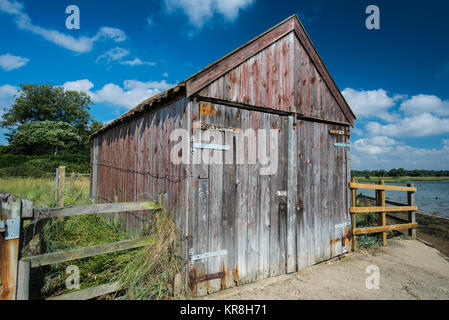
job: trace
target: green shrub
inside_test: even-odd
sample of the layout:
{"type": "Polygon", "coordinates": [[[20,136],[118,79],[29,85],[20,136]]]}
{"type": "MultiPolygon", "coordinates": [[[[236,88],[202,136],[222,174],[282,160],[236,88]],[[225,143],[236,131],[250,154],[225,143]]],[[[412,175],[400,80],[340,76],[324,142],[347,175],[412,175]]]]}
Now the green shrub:
{"type": "Polygon", "coordinates": [[[86,173],[90,173],[90,154],[86,152],[82,153],[62,153],[53,157],[46,155],[42,156],[5,154],[0,156],[0,177],[43,177],[49,173],[53,173],[58,166],[66,166],[66,172],[86,173]]]}

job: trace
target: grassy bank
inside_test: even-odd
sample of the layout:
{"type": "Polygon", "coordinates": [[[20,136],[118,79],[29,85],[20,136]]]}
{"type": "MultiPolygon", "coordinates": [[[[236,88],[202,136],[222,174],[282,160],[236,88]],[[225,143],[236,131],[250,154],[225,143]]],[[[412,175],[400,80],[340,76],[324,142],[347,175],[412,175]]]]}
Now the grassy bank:
{"type": "MultiPolygon", "coordinates": [[[[107,254],[79,260],[32,269],[30,287],[30,299],[42,299],[67,293],[71,291],[66,288],[66,279],[70,274],[66,274],[66,268],[70,265],[76,265],[80,272],[80,290],[119,280],[127,289],[122,291],[119,298],[134,299],[172,299],[173,292],[172,285],[175,274],[179,272],[183,261],[177,256],[177,242],[176,227],[168,212],[162,211],[155,213],[155,218],[146,222],[145,231],[137,235],[130,235],[125,232],[126,228],[113,219],[107,219],[102,215],[86,215],[53,219],[48,222],[37,238],[23,248],[22,256],[29,256],[107,243],[143,236],[151,236],[153,240],[149,247],[107,254]]],[[[6,192],[31,200],[38,208],[56,207],[55,196],[55,179],[45,178],[0,178],[0,192],[6,192]]],[[[65,202],[66,206],[89,204],[89,178],[82,177],[73,181],[67,178],[65,188],[65,202]]],[[[114,295],[110,295],[104,298],[113,299],[114,295]]]]}
{"type": "Polygon", "coordinates": [[[361,182],[377,182],[380,180],[385,180],[386,183],[396,183],[400,182],[401,183],[411,181],[438,181],[449,180],[449,177],[368,177],[370,178],[364,177],[355,177],[356,181],[361,182]]]}
{"type": "MultiPolygon", "coordinates": [[[[5,192],[10,193],[22,198],[26,198],[33,202],[38,207],[44,208],[56,206],[55,195],[55,182],[54,178],[19,178],[9,177],[7,178],[0,178],[0,192],[5,192]]],[[[88,178],[84,177],[80,177],[72,181],[70,179],[66,179],[65,192],[65,204],[70,206],[74,205],[90,204],[89,191],[90,182],[88,178]]]]}

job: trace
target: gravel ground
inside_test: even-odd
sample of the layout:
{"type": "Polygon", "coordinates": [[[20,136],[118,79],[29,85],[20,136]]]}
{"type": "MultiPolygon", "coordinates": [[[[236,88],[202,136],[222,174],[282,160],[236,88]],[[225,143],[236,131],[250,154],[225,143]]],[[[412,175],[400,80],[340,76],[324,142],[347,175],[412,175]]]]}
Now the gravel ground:
{"type": "Polygon", "coordinates": [[[280,276],[262,280],[255,283],[222,291],[202,298],[219,300],[226,299],[244,300],[263,299],[273,300],[322,299],[340,300],[345,299],[410,299],[415,300],[424,299],[449,299],[449,259],[435,249],[415,240],[389,239],[387,247],[380,247],[348,254],[339,258],[307,268],[297,273],[280,276]],[[366,289],[366,279],[371,275],[366,272],[366,268],[372,265],[377,266],[379,270],[379,289],[366,289]]]}

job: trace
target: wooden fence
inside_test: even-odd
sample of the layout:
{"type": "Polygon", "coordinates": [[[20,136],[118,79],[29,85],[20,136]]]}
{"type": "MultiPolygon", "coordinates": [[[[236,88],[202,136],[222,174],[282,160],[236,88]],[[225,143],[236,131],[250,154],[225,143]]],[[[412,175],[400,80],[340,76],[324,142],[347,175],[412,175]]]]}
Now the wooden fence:
{"type": "Polygon", "coordinates": [[[352,203],[350,208],[350,212],[352,216],[352,229],[353,239],[352,246],[355,251],[357,247],[357,235],[376,233],[382,233],[382,239],[383,245],[387,245],[387,231],[409,229],[409,235],[414,239],[416,239],[416,229],[418,225],[416,222],[416,212],[418,208],[415,205],[415,200],[414,195],[417,190],[413,184],[408,184],[407,187],[385,185],[384,180],[382,180],[377,184],[366,184],[356,183],[354,177],[349,185],[352,192],[352,203]],[[357,207],[357,189],[370,189],[376,191],[376,206],[372,207],[357,207]],[[389,191],[387,190],[402,191],[407,192],[407,206],[386,206],[386,202],[385,191],[389,191]],[[379,226],[363,228],[357,228],[357,215],[362,213],[379,213],[379,226]],[[408,223],[403,224],[391,225],[386,225],[386,213],[408,212],[409,216],[408,223]]]}
{"type": "MultiPolygon", "coordinates": [[[[92,214],[143,211],[153,211],[161,209],[160,205],[149,202],[118,203],[98,204],[83,206],[48,209],[36,209],[30,201],[5,193],[0,193],[1,208],[0,237],[0,300],[28,300],[29,296],[30,272],[33,268],[80,259],[114,252],[148,246],[150,242],[150,237],[128,240],[45,254],[23,258],[20,257],[20,249],[33,238],[30,233],[34,235],[37,226],[48,219],[61,217],[92,214]],[[35,220],[24,229],[22,223],[27,220],[35,220]]],[[[87,300],[120,290],[119,284],[116,282],[77,291],[53,298],[53,300],[87,300]]]]}

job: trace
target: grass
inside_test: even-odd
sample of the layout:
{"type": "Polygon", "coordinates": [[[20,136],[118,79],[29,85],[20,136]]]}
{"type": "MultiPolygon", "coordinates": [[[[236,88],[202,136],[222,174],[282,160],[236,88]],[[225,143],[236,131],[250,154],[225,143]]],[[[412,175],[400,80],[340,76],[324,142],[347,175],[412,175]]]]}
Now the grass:
{"type": "MultiPolygon", "coordinates": [[[[55,195],[55,180],[52,178],[0,178],[0,192],[6,192],[22,198],[26,198],[33,202],[35,206],[43,208],[56,206],[55,195]]],[[[65,205],[81,205],[90,203],[89,194],[89,178],[81,177],[71,182],[70,178],[66,179],[65,192],[65,205]]]]}
{"type": "MultiPolygon", "coordinates": [[[[70,265],[77,265],[80,271],[80,290],[118,280],[127,289],[122,291],[120,299],[168,299],[172,297],[173,293],[172,285],[175,274],[179,272],[182,265],[180,257],[176,255],[177,242],[176,227],[168,212],[160,211],[155,214],[149,227],[138,236],[150,235],[154,240],[150,246],[143,248],[107,254],[84,259],[37,268],[31,270],[30,299],[42,299],[70,292],[65,285],[65,281],[70,274],[66,274],[66,268],[70,265]]],[[[37,241],[33,241],[31,248],[27,245],[21,253],[25,256],[59,251],[118,241],[130,238],[124,227],[113,219],[106,219],[101,215],[84,215],[53,219],[45,226],[37,241]]],[[[0,192],[7,192],[31,200],[37,207],[56,207],[54,179],[46,178],[1,178],[0,183],[0,192]]],[[[65,205],[81,205],[90,203],[89,194],[89,179],[83,177],[77,180],[66,179],[65,192],[65,205]]]]}
{"type": "Polygon", "coordinates": [[[387,183],[407,182],[410,181],[440,181],[449,180],[449,177],[368,177],[370,178],[364,177],[355,177],[355,179],[359,182],[378,182],[379,180],[383,180],[387,183]]]}

